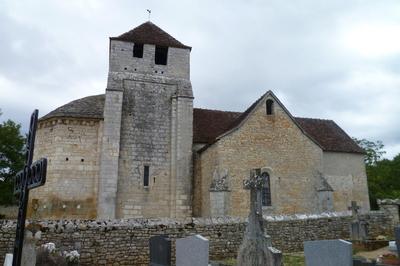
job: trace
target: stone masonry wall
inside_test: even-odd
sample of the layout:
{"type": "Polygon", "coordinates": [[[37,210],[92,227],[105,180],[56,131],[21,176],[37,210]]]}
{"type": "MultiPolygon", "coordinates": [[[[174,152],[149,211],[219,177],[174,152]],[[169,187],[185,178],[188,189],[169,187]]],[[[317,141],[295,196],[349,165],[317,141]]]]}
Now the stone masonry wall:
{"type": "Polygon", "coordinates": [[[123,101],[119,166],[117,217],[169,217],[170,213],[171,177],[170,169],[171,157],[171,98],[177,90],[176,85],[125,80],[124,97],[123,101]],[[144,166],[149,166],[149,183],[147,187],[144,186],[144,166]]]}
{"type": "MultiPolygon", "coordinates": [[[[120,137],[121,119],[123,95],[122,91],[114,90],[106,90],[105,104],[104,109],[104,127],[102,138],[103,137],[100,155],[100,167],[98,187],[99,189],[97,211],[97,217],[104,219],[114,219],[116,214],[117,191],[118,177],[118,164],[120,144],[120,137]]],[[[110,76],[108,81],[110,83],[110,76]]]]}
{"type": "Polygon", "coordinates": [[[55,118],[39,122],[36,138],[34,160],[45,156],[48,160],[46,185],[38,188],[30,192],[30,200],[28,210],[28,217],[36,217],[57,219],[60,218],[75,218],[88,219],[96,217],[97,192],[97,185],[99,173],[99,152],[102,133],[102,121],[97,119],[55,118]]]}
{"type": "MultiPolygon", "coordinates": [[[[149,265],[149,237],[161,234],[168,234],[173,240],[193,234],[200,234],[210,240],[210,259],[217,260],[236,257],[238,249],[241,243],[245,227],[245,220],[241,218],[218,217],[220,218],[202,219],[191,218],[183,220],[161,219],[155,220],[141,219],[106,221],[98,221],[88,220],[84,221],[70,220],[37,222],[41,225],[42,237],[39,244],[54,242],[60,251],[77,249],[81,256],[81,265],[149,265]]],[[[301,251],[305,240],[349,238],[349,225],[352,218],[348,216],[314,217],[299,217],[289,218],[267,217],[266,230],[272,238],[273,245],[284,252],[301,251]]],[[[5,253],[12,253],[16,222],[3,219],[0,223],[0,264],[3,263],[5,253]]],[[[391,235],[393,231],[391,220],[389,216],[382,212],[371,212],[368,219],[370,226],[370,236],[375,237],[379,235],[391,235]]]]}
{"type": "MultiPolygon", "coordinates": [[[[120,128],[120,136],[111,136],[109,141],[119,144],[113,146],[119,148],[118,161],[118,166],[112,169],[113,173],[102,174],[101,179],[108,180],[110,175],[117,182],[116,211],[114,217],[118,218],[187,217],[192,215],[191,206],[191,191],[192,171],[191,166],[192,150],[192,138],[193,96],[189,76],[190,50],[169,47],[167,65],[155,65],[155,46],[144,44],[143,58],[133,57],[133,43],[115,40],[111,40],[107,95],[112,91],[119,91],[123,97],[120,128]],[[149,174],[148,185],[144,185],[144,168],[149,166],[149,174]]],[[[114,204],[112,200],[104,200],[104,206],[114,204]]],[[[108,128],[105,109],[105,129],[108,128]]],[[[102,160],[102,169],[106,167],[107,163],[102,160]]],[[[99,198],[103,197],[100,193],[99,198]]]]}
{"type": "Polygon", "coordinates": [[[228,215],[237,216],[246,216],[249,204],[249,191],[243,189],[242,181],[248,177],[250,169],[263,168],[267,170],[270,176],[272,206],[265,209],[269,213],[282,214],[305,213],[314,213],[317,209],[316,182],[320,172],[322,172],[322,149],[303,133],[278,102],[274,103],[273,115],[267,115],[265,101],[271,96],[267,96],[259,102],[257,106],[243,123],[234,131],[224,136],[217,142],[200,154],[201,165],[202,199],[202,208],[200,216],[210,216],[209,195],[209,188],[215,170],[222,171],[227,169],[228,173],[227,181],[229,185],[230,195],[228,215]]]}
{"type": "Polygon", "coordinates": [[[333,189],[333,202],[335,211],[346,211],[349,205],[352,200],[357,201],[357,205],[361,206],[361,211],[365,212],[370,210],[366,172],[363,154],[356,154],[337,152],[323,152],[323,161],[324,165],[323,174],[327,181],[333,189]]]}
{"type": "Polygon", "coordinates": [[[134,43],[116,40],[111,40],[110,45],[110,57],[109,66],[110,72],[126,72],[142,74],[146,74],[184,79],[189,79],[190,71],[190,50],[170,47],[168,49],[168,54],[167,65],[155,65],[155,45],[148,44],[144,44],[143,58],[133,57],[133,51],[134,43]]]}

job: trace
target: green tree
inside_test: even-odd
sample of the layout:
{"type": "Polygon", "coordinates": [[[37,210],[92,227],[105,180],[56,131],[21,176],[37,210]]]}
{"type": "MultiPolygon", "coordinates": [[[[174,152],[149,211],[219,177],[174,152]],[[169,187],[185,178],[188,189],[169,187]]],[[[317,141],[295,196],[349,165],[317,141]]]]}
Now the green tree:
{"type": "Polygon", "coordinates": [[[15,200],[13,196],[13,178],[17,172],[23,168],[24,164],[24,151],[25,137],[21,133],[21,125],[16,123],[11,120],[7,120],[0,124],[0,205],[7,205],[14,204],[15,200]]]}
{"type": "Polygon", "coordinates": [[[354,138],[353,139],[358,145],[364,149],[366,153],[365,156],[365,162],[367,166],[376,165],[377,162],[382,159],[382,155],[383,155],[387,152],[383,150],[384,146],[382,142],[382,141],[379,140],[375,142],[364,139],[360,139],[354,138]]]}
{"type": "Polygon", "coordinates": [[[400,198],[400,154],[396,156],[391,160],[387,159],[382,159],[382,155],[386,153],[383,149],[384,145],[380,140],[375,142],[364,139],[358,140],[354,139],[366,152],[365,157],[366,169],[368,180],[368,187],[371,206],[373,209],[377,209],[377,199],[392,198],[400,198]]]}

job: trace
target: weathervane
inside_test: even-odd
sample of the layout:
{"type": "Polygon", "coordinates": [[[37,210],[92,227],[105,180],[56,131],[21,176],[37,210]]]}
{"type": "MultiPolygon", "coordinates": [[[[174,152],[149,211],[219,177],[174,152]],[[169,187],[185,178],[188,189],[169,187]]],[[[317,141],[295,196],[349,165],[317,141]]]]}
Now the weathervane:
{"type": "Polygon", "coordinates": [[[148,13],[148,20],[150,21],[151,14],[151,10],[150,9],[146,9],[148,13]]]}

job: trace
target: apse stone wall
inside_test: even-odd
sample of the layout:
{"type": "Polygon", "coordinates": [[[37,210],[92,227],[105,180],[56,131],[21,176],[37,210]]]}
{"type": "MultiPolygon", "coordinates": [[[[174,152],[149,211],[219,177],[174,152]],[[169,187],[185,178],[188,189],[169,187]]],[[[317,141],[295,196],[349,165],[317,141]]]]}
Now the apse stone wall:
{"type": "Polygon", "coordinates": [[[45,121],[40,121],[38,127],[36,135],[34,160],[44,157],[48,159],[47,176],[45,186],[40,187],[30,192],[30,200],[28,210],[28,216],[33,218],[37,217],[58,219],[59,218],[78,218],[87,219],[96,217],[97,188],[99,172],[99,152],[102,135],[102,120],[95,119],[53,118],[45,121]]]}

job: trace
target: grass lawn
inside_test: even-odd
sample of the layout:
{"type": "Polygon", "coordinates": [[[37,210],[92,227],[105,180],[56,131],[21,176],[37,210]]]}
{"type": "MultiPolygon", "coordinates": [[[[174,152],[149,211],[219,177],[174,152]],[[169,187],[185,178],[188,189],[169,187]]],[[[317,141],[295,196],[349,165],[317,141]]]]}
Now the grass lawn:
{"type": "MultiPolygon", "coordinates": [[[[301,252],[297,253],[287,253],[283,254],[283,262],[284,266],[305,266],[305,263],[304,254],[301,252]]],[[[233,259],[227,259],[221,262],[226,265],[235,266],[236,264],[236,259],[232,258],[233,259]]]]}
{"type": "Polygon", "coordinates": [[[297,253],[284,253],[283,256],[283,262],[284,266],[305,266],[305,261],[304,254],[301,252],[297,253]]]}

